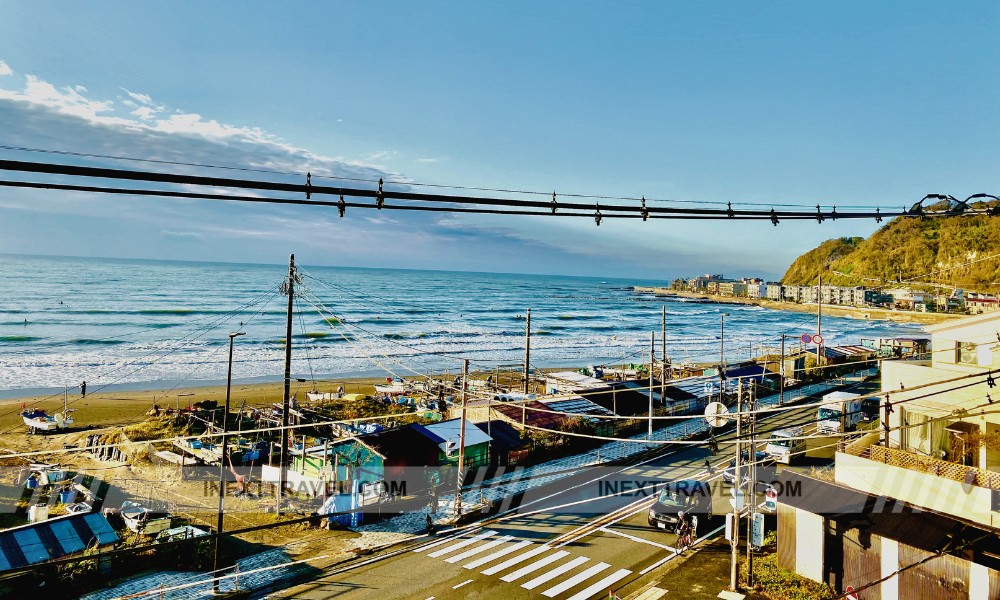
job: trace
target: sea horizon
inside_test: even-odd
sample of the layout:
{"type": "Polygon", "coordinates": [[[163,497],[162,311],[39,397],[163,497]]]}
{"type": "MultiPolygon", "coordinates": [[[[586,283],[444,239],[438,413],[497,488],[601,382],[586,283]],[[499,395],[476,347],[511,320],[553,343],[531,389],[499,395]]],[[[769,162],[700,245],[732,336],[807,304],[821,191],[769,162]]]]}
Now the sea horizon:
{"type": "MultiPolygon", "coordinates": [[[[661,315],[666,306],[667,354],[673,361],[718,362],[722,313],[726,311],[724,352],[730,363],[777,347],[780,334],[814,333],[815,315],[743,305],[701,303],[634,292],[632,286],[664,285],[662,281],[633,278],[298,265],[301,276],[293,328],[293,377],[310,381],[391,376],[418,377],[458,371],[464,358],[472,360],[472,371],[524,364],[525,313],[531,308],[531,368],[553,368],[648,361],[650,332],[656,337],[655,353],[661,355],[661,315]]],[[[244,330],[234,349],[233,376],[235,382],[280,381],[283,377],[286,298],[279,289],[287,274],[287,265],[4,254],[0,266],[0,398],[22,397],[32,390],[58,391],[88,381],[88,389],[156,389],[213,385],[225,381],[229,331],[244,330]]],[[[915,334],[921,326],[823,316],[826,344],[860,343],[860,338],[915,334]]]]}

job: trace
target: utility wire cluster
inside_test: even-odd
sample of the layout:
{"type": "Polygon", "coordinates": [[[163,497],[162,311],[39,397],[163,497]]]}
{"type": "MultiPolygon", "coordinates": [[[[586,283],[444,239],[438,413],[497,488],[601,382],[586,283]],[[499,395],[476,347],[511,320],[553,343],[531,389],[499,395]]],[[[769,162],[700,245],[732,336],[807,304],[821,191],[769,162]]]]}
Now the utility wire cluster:
{"type": "Polygon", "coordinates": [[[828,210],[817,204],[814,211],[801,207],[764,210],[756,209],[735,209],[731,201],[723,208],[648,206],[645,196],[628,204],[623,200],[588,203],[572,201],[580,195],[566,195],[562,202],[554,191],[550,201],[524,200],[515,198],[423,193],[400,189],[394,190],[385,189],[383,179],[378,180],[376,189],[319,185],[313,185],[311,172],[301,184],[206,176],[6,160],[0,160],[0,170],[87,179],[94,178],[149,184],[163,184],[293,194],[294,198],[135,187],[111,187],[50,182],[2,180],[0,186],[123,195],[291,205],[306,205],[336,208],[341,217],[345,217],[348,208],[481,214],[577,217],[593,218],[597,227],[606,219],[683,219],[706,220],[717,219],[766,220],[777,226],[781,220],[802,220],[873,219],[880,223],[883,218],[947,216],[966,214],[1000,215],[1000,198],[990,194],[975,194],[960,202],[949,195],[929,194],[910,207],[883,211],[881,207],[838,211],[835,205],[828,210]],[[942,210],[924,208],[923,203],[931,199],[947,201],[947,207],[942,210]],[[984,201],[974,209],[968,203],[976,199],[984,201]],[[336,198],[332,200],[313,199],[314,195],[336,198]]]}

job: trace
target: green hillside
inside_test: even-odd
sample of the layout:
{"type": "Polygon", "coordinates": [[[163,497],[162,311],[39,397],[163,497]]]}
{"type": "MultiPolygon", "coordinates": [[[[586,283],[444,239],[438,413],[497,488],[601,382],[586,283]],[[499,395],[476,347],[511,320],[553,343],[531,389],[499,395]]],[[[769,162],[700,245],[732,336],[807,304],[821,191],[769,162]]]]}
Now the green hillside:
{"type": "Polygon", "coordinates": [[[957,268],[958,265],[1000,253],[1000,218],[977,215],[925,218],[895,218],[868,238],[842,238],[829,240],[795,260],[781,281],[789,286],[815,283],[822,272],[823,282],[835,285],[858,285],[877,286],[880,282],[891,283],[900,280],[916,279],[982,292],[997,291],[994,282],[1000,282],[1000,257],[957,268]],[[927,273],[946,269],[952,269],[926,278],[927,273]]]}

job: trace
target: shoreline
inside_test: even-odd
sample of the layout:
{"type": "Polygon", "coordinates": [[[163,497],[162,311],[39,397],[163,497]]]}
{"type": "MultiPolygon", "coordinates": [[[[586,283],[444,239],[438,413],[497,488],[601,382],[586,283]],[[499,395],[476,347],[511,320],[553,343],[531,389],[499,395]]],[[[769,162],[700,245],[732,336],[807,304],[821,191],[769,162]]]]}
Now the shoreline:
{"type": "MultiPolygon", "coordinates": [[[[964,317],[969,315],[907,311],[869,307],[858,307],[829,304],[823,304],[823,315],[839,316],[861,320],[871,320],[927,324],[934,324],[964,317]]],[[[661,287],[634,286],[633,291],[639,293],[649,293],[663,297],[684,298],[712,304],[732,304],[758,306],[769,309],[805,313],[816,313],[817,304],[804,304],[772,300],[722,296],[693,292],[673,290],[661,287]]]]}

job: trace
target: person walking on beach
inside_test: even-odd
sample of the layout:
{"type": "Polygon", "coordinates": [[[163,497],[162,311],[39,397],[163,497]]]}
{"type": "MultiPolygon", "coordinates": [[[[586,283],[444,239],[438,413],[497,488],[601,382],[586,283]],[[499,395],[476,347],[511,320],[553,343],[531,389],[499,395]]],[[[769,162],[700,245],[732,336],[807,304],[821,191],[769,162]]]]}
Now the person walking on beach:
{"type": "Polygon", "coordinates": [[[83,381],[81,385],[81,396],[84,397],[86,396],[86,390],[87,386],[86,381],[83,381]]]}

